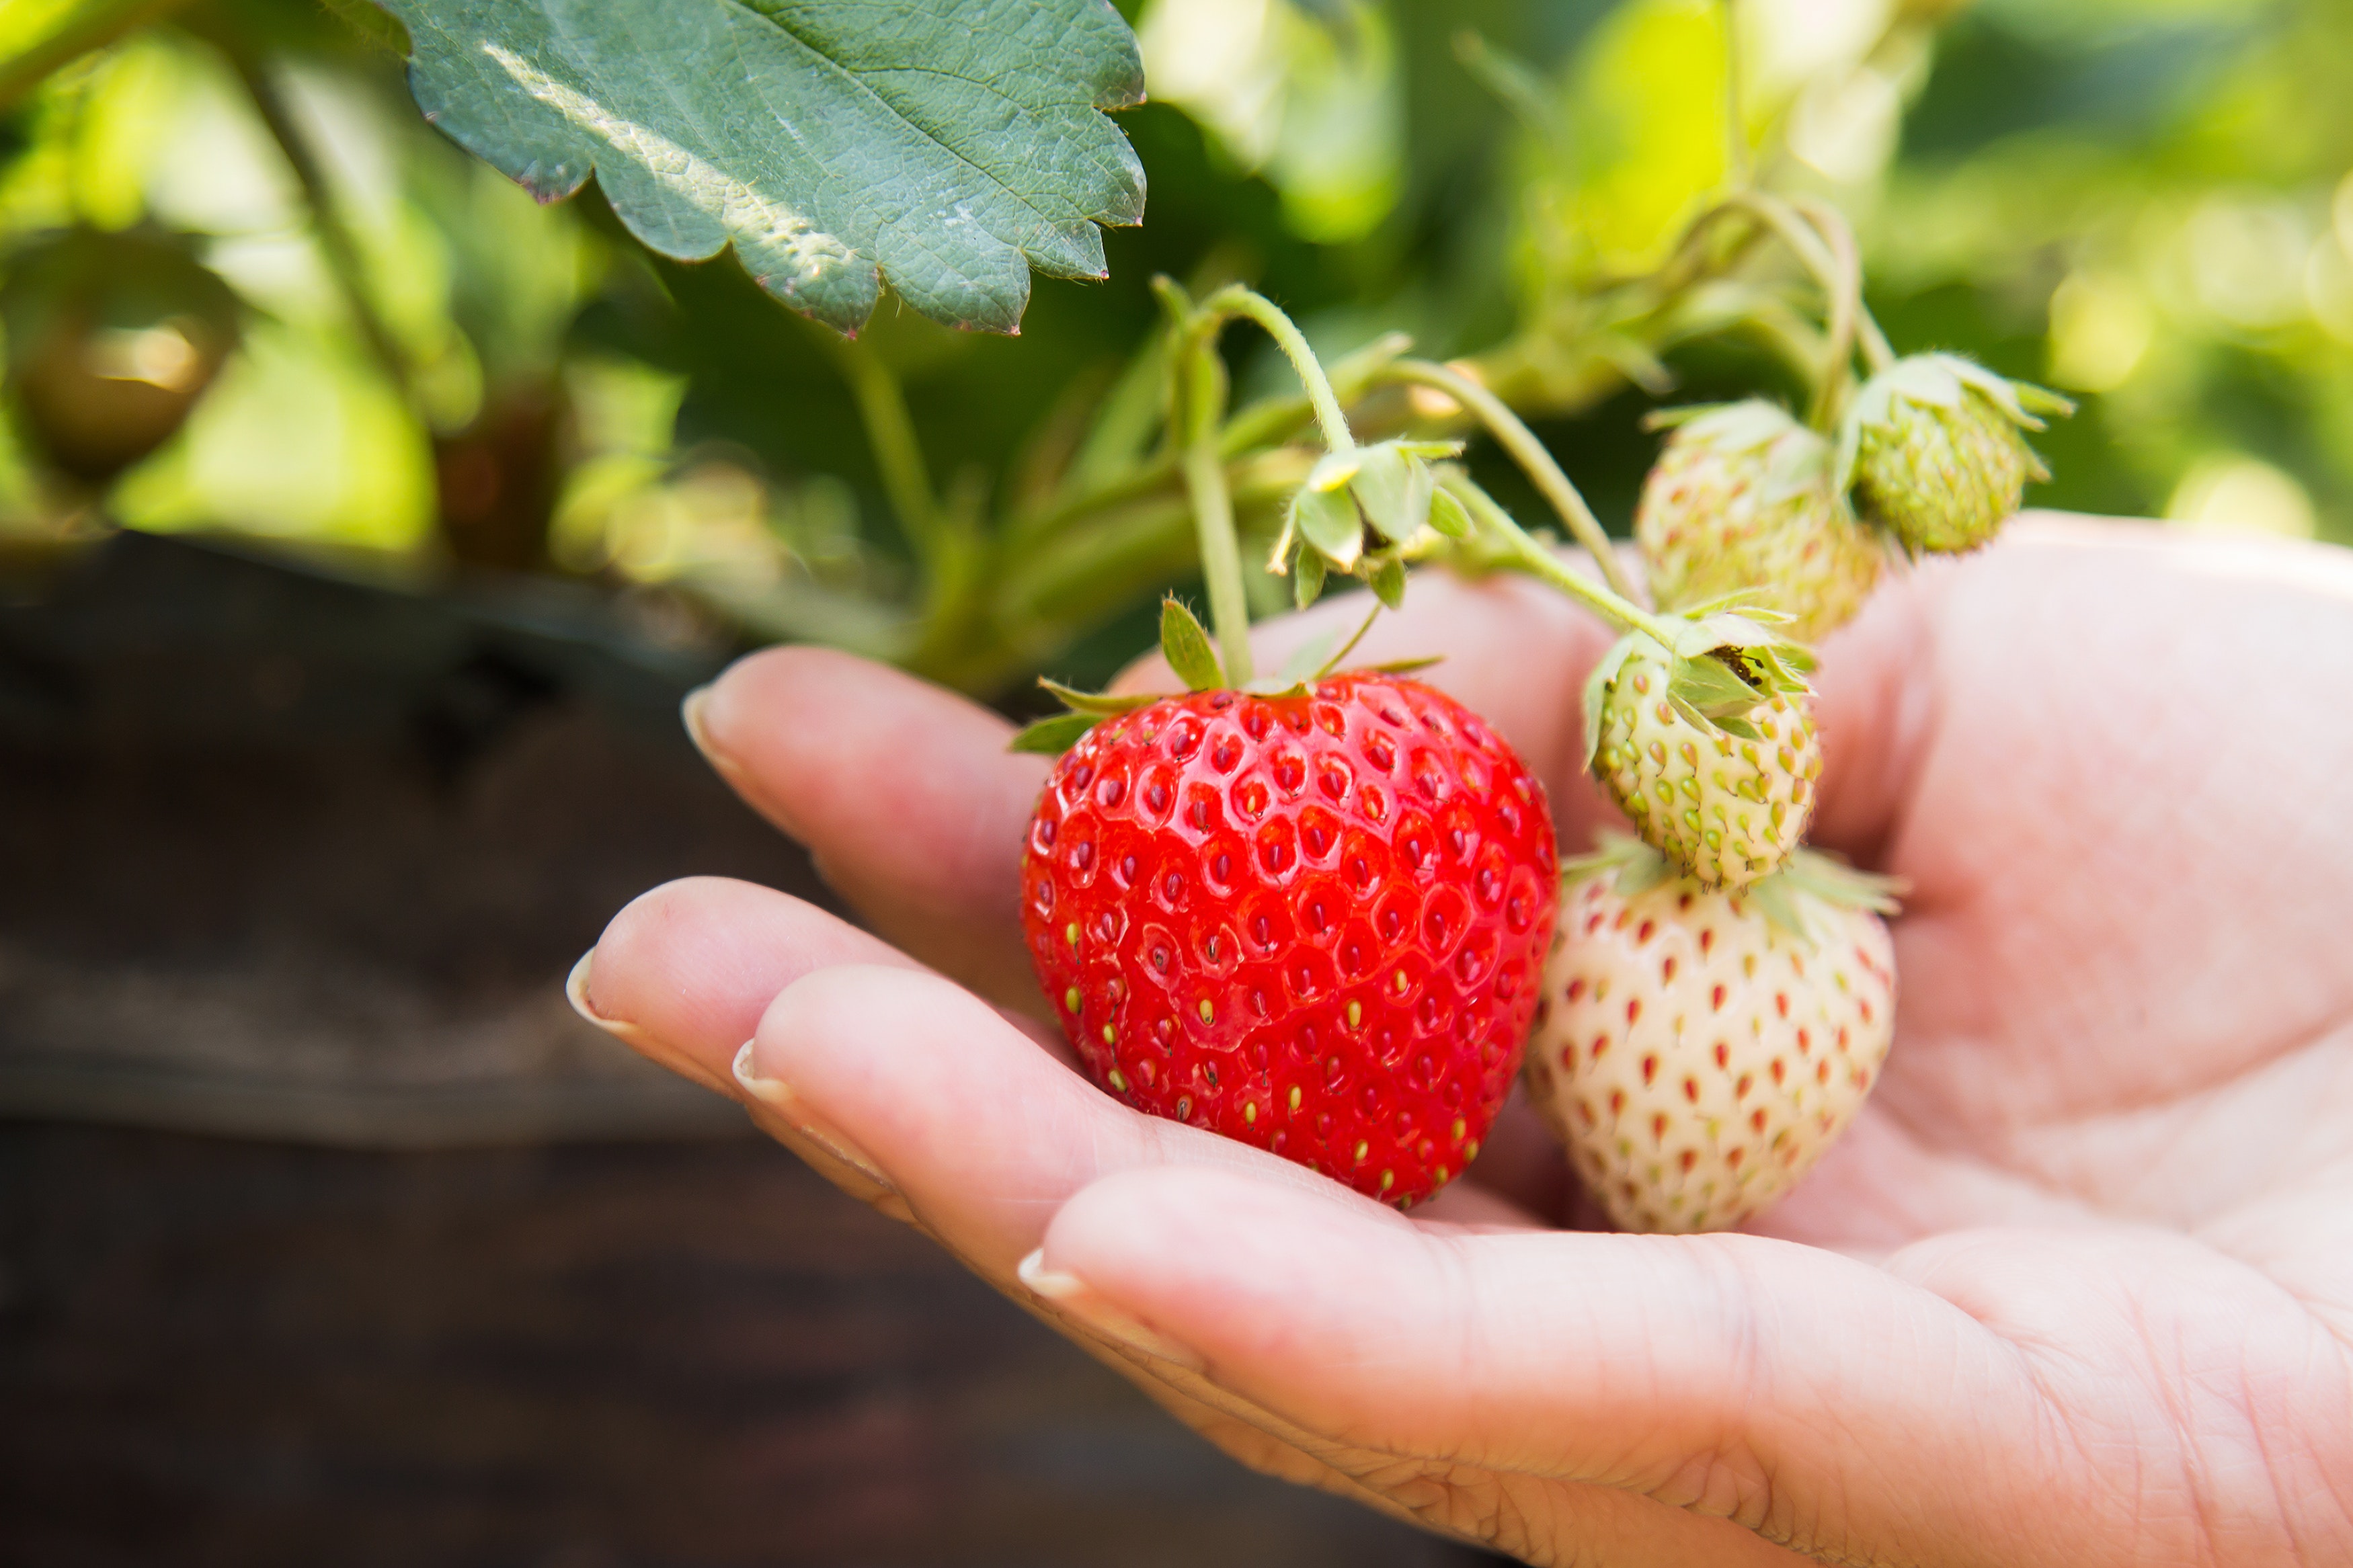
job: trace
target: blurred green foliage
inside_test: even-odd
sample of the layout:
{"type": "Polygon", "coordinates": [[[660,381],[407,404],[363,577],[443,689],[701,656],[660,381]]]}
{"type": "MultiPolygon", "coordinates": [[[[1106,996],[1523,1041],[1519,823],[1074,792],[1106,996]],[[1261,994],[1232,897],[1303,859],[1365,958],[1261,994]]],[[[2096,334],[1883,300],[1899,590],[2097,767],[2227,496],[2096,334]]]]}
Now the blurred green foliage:
{"type": "MultiPolygon", "coordinates": [[[[1652,450],[1648,408],[1757,388],[1794,394],[1786,277],[1770,268],[1660,311],[1625,291],[1743,160],[1778,188],[1836,200],[1862,233],[1873,306],[1900,349],[1954,348],[2083,398],[2084,413],[2041,440],[2056,473],[2044,503],[2353,540],[2353,13],[2337,0],[1739,0],[1735,49],[1715,0],[1150,0],[1132,5],[1155,101],[1120,118],[1151,179],[1145,226],[1107,233],[1108,282],[1039,279],[1018,337],[954,334],[886,303],[854,346],[777,309],[730,259],[681,266],[629,241],[595,192],[547,209],[441,139],[415,113],[386,42],[299,0],[141,6],[119,38],[0,100],[0,251],[73,229],[184,246],[243,302],[241,334],[177,435],[115,476],[67,475],[40,450],[21,372],[0,459],[0,510],[15,540],[72,540],[103,525],[230,531],[424,582],[464,566],[569,574],[665,610],[648,623],[706,639],[814,637],[905,658],[965,684],[997,689],[1041,662],[1083,681],[1147,640],[1134,605],[1189,572],[1182,520],[1105,510],[1035,547],[1042,555],[1116,552],[1089,605],[1001,612],[950,638],[921,631],[944,559],[1011,572],[995,543],[1150,457],[1156,405],[1151,277],[1250,281],[1283,303],[1331,353],[1401,329],[1434,357],[1468,356],[1531,418],[1613,527],[1622,527],[1652,450]],[[873,422],[897,393],[918,448],[913,468],[873,422]]],[[[0,61],[22,61],[100,6],[16,0],[0,12],[0,61]]],[[[1243,395],[1294,390],[1271,352],[1237,331],[1228,347],[1243,395]]],[[[1476,472],[1514,510],[1538,511],[1509,468],[1474,447],[1476,472]]]]}

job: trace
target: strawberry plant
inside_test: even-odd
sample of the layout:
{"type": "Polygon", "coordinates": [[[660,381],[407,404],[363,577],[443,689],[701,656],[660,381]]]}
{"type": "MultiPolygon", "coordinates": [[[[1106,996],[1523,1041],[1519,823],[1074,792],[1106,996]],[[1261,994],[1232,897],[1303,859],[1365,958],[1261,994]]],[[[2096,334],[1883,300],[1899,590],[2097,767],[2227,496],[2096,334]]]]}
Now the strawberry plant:
{"type": "MultiPolygon", "coordinates": [[[[1104,229],[1143,220],[1145,169],[1112,113],[1143,100],[1142,53],[1123,16],[1101,0],[955,0],[882,12],[848,0],[770,5],[357,0],[334,7],[405,60],[413,98],[433,126],[547,203],[596,182],[617,226],[667,262],[732,254],[763,291],[809,320],[865,433],[913,570],[895,604],[824,584],[797,588],[769,626],[825,635],[976,690],[1000,688],[1196,563],[1208,625],[1172,598],[1161,615],[1162,653],[1183,691],[1095,693],[1048,683],[1069,710],[1032,724],[1017,743],[1058,757],[1029,827],[1019,898],[1043,994],[1097,1083],[1137,1107],[1260,1144],[1391,1203],[1423,1200],[1474,1160],[1539,1017],[1529,1080],[1586,1176],[1625,1225],[1699,1229],[1745,1218],[1803,1173],[1873,1081],[1893,1023],[1892,890],[1805,849],[1820,774],[1811,654],[1905,558],[1983,545],[2043,469],[2023,437],[2067,404],[1949,353],[1899,357],[1864,304],[1858,246],[1835,206],[1778,194],[1753,171],[1747,122],[1728,107],[1720,184],[1620,233],[1600,219],[1566,273],[1583,279],[1485,356],[1440,364],[1390,331],[1327,367],[1284,310],[1205,264],[1198,288],[1155,280],[1164,321],[1110,382],[1063,407],[1010,485],[938,485],[896,366],[864,337],[885,291],[934,323],[1016,333],[1032,275],[1105,277],[1104,229]],[[1619,634],[1583,690],[1586,764],[1639,838],[1562,873],[1542,788],[1493,727],[1402,667],[1362,668],[1319,645],[1264,678],[1253,667],[1250,618],[1355,582],[1377,616],[1429,569],[1526,574],[1575,600],[1619,634]],[[1642,492],[1628,558],[1520,412],[1575,406],[1620,378],[1665,390],[1659,350],[1737,331],[1776,343],[1803,386],[1802,408],[1762,395],[1657,416],[1671,434],[1642,492]],[[1522,524],[1464,460],[1473,434],[1508,455],[1584,557],[1522,524]],[[1237,403],[1224,329],[1244,321],[1273,338],[1301,386],[1237,403]],[[1774,268],[1808,281],[1797,304],[1774,268]]],[[[531,495],[530,534],[459,557],[514,568],[542,559],[559,400],[527,376],[482,397],[473,430],[437,431],[445,530],[454,546],[502,522],[480,496],[531,495]]],[[[324,260],[385,376],[422,405],[424,374],[385,317],[301,125],[264,64],[270,30],[226,5],[182,19],[231,66],[313,210],[324,260]]],[[[123,7],[54,35],[47,69],[173,7],[123,7]]],[[[1478,40],[1457,40],[1463,62],[1508,99],[1526,85],[1478,40]]],[[[175,421],[220,362],[217,344],[177,400],[149,400],[175,421]]],[[[56,336],[12,304],[12,354],[56,336]]]]}

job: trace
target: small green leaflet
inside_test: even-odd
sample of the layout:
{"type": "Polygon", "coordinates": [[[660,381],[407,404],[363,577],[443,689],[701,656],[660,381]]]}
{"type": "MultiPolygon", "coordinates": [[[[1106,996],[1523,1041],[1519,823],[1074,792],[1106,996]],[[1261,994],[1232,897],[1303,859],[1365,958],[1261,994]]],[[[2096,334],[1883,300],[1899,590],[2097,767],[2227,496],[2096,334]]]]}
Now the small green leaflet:
{"type": "Polygon", "coordinates": [[[1671,666],[1670,699],[1715,720],[1746,714],[1766,699],[1756,686],[1742,679],[1725,660],[1711,654],[1694,658],[1675,658],[1671,666]]]}
{"type": "Polygon", "coordinates": [[[1099,226],[1140,223],[1146,188],[1140,161],[1103,111],[1141,102],[1144,84],[1134,36],[1106,0],[382,0],[410,34],[410,87],[428,121],[547,202],[573,195],[593,173],[624,224],[653,250],[681,260],[708,258],[732,243],[747,271],[781,301],[846,332],[870,316],[882,279],[923,316],[953,326],[1016,331],[1029,298],[1030,268],[1059,277],[1103,277],[1106,269],[1099,226]]]}
{"type": "Polygon", "coordinates": [[[1190,691],[1211,690],[1227,685],[1222,664],[1206,629],[1189,609],[1173,596],[1165,600],[1161,621],[1161,638],[1163,652],[1173,671],[1190,691]]]}
{"type": "Polygon", "coordinates": [[[1641,632],[1630,632],[1611,646],[1589,674],[1582,695],[1583,748],[1580,767],[1591,769],[1602,733],[1603,717],[1609,687],[1638,648],[1646,657],[1663,652],[1654,639],[1641,632]]]}
{"type": "Polygon", "coordinates": [[[1298,531],[1314,552],[1321,555],[1329,565],[1345,572],[1354,568],[1363,548],[1363,527],[1356,503],[1346,490],[1326,491],[1316,489],[1312,483],[1303,486],[1293,496],[1292,516],[1298,531]]]}
{"type": "Polygon", "coordinates": [[[1303,610],[1313,605],[1320,595],[1324,585],[1326,570],[1322,554],[1311,549],[1300,552],[1294,566],[1293,592],[1296,607],[1303,610]]]}
{"type": "Polygon", "coordinates": [[[1433,529],[1446,538],[1456,540],[1469,539],[1472,531],[1472,519],[1461,501],[1448,489],[1440,487],[1434,492],[1429,512],[1429,521],[1433,529]]]}
{"type": "Polygon", "coordinates": [[[1011,752],[1059,755],[1074,744],[1102,719],[1102,715],[1082,711],[1072,711],[1050,716],[1034,721],[1017,733],[1008,746],[1011,752]]]}
{"type": "Polygon", "coordinates": [[[1361,465],[1350,485],[1366,520],[1389,542],[1400,542],[1411,537],[1428,515],[1430,481],[1426,465],[1400,451],[1393,442],[1363,448],[1361,465]]]}
{"type": "Polygon", "coordinates": [[[1039,685],[1072,710],[1100,716],[1111,716],[1136,710],[1161,700],[1158,694],[1118,694],[1085,692],[1046,678],[1039,678],[1039,685]]]}

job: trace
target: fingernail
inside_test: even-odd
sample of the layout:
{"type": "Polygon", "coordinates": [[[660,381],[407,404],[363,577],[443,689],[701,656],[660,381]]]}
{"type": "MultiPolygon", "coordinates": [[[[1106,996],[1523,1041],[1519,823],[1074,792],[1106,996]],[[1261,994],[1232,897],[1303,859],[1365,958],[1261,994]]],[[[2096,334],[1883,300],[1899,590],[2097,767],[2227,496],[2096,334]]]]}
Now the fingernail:
{"type": "Polygon", "coordinates": [[[754,1043],[747,1041],[735,1056],[733,1068],[734,1079],[750,1097],[749,1107],[754,1121],[776,1136],[778,1129],[769,1124],[773,1120],[886,1192],[896,1193],[896,1187],[873,1161],[836,1131],[816,1120],[803,1099],[786,1081],[759,1075],[754,1059],[754,1043]]]}
{"type": "Polygon", "coordinates": [[[580,1017],[653,1062],[716,1092],[733,1098],[732,1087],[722,1081],[692,1058],[658,1039],[633,1023],[604,1016],[596,1011],[588,995],[595,949],[581,956],[567,976],[565,994],[580,1017]]]}
{"type": "Polygon", "coordinates": [[[711,684],[691,690],[681,703],[682,721],[691,742],[709,764],[741,793],[745,789],[745,776],[734,760],[713,743],[710,731],[709,709],[714,689],[711,684]]]}
{"type": "Polygon", "coordinates": [[[1074,1319],[1102,1335],[1149,1357],[1199,1373],[1207,1364],[1199,1355],[1171,1341],[1105,1300],[1079,1275],[1047,1268],[1041,1247],[1024,1257],[1017,1268],[1018,1278],[1036,1297],[1060,1313],[1074,1319]]]}

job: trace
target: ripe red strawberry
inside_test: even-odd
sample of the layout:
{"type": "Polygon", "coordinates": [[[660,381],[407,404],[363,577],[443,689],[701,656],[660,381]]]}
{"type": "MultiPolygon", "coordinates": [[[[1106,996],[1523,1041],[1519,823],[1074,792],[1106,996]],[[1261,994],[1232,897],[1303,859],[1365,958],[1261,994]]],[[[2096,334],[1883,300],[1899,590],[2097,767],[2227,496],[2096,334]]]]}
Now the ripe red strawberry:
{"type": "Polygon", "coordinates": [[[1162,700],[1100,721],[1061,756],[1034,814],[1022,871],[1024,927],[1037,971],[1073,1044],[1098,1082],[1135,1107],[1249,1142],[1394,1203],[1430,1195],[1472,1160],[1516,1073],[1555,915],[1555,838],[1541,788],[1508,746],[1470,710],[1419,681],[1375,673],[1345,673],[1272,697],[1217,689],[1162,700]]]}

